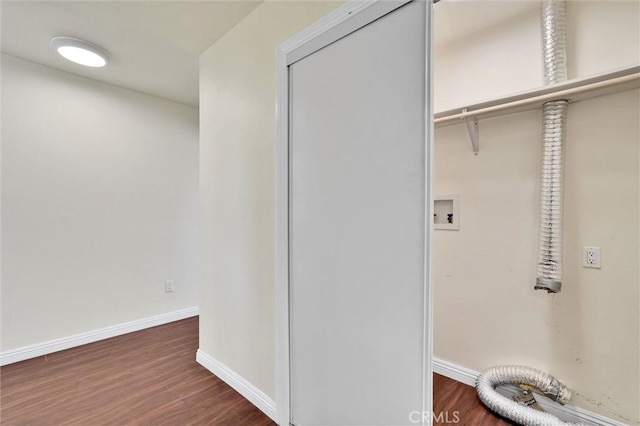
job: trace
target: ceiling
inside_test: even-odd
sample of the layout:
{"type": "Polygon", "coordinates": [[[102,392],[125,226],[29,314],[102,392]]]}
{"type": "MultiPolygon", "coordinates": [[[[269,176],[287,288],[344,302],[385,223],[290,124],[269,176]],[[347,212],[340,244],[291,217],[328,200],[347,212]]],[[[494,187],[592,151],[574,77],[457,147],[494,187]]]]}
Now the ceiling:
{"type": "Polygon", "coordinates": [[[194,106],[198,106],[199,68],[199,55],[257,7],[260,2],[240,0],[228,1],[164,1],[160,0],[132,1],[24,1],[1,1],[1,51],[7,54],[86,77],[194,106]],[[69,62],[57,54],[49,42],[54,36],[69,36],[85,40],[101,46],[109,52],[110,62],[106,68],[89,68],[69,62]]]}

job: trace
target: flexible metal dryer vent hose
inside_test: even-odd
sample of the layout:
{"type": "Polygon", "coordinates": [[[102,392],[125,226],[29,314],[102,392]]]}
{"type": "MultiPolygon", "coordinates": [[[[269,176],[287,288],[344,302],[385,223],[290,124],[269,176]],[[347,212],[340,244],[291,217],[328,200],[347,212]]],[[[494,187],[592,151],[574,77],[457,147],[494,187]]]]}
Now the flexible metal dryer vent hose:
{"type": "MultiPolygon", "coordinates": [[[[562,242],[564,150],[568,101],[560,99],[546,103],[543,107],[543,139],[540,196],[540,214],[537,274],[535,288],[555,293],[560,292],[562,283],[562,242]]],[[[479,398],[488,408],[502,416],[522,425],[531,426],[550,426],[567,424],[555,416],[520,404],[496,392],[496,386],[508,384],[525,384],[536,388],[559,403],[564,404],[568,401],[571,395],[570,391],[552,376],[531,368],[519,366],[497,366],[489,369],[480,374],[475,385],[479,398]]],[[[541,25],[545,84],[554,84],[567,79],[566,58],[566,30],[565,26],[566,0],[542,0],[541,25]]]]}
{"type": "Polygon", "coordinates": [[[476,390],[481,401],[490,409],[496,413],[521,425],[532,426],[551,426],[572,424],[564,422],[554,415],[522,405],[500,394],[495,390],[496,386],[511,384],[526,384],[539,390],[547,396],[562,404],[566,403],[571,398],[571,391],[551,375],[532,368],[520,366],[496,366],[483,371],[476,380],[476,390]]]}
{"type": "MultiPolygon", "coordinates": [[[[539,235],[537,273],[535,289],[556,293],[561,292],[562,278],[563,192],[564,151],[568,102],[564,100],[555,100],[543,105],[543,142],[541,164],[539,235]]],[[[566,28],[565,24],[566,0],[542,0],[541,25],[545,84],[553,84],[567,80],[566,54],[566,28]]]]}

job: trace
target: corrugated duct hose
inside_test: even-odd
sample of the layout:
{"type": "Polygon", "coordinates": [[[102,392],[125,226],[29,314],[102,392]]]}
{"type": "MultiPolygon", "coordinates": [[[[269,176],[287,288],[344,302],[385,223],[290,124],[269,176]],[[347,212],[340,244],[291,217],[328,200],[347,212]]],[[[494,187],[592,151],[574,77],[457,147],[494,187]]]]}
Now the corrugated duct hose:
{"type": "MultiPolygon", "coordinates": [[[[543,133],[540,188],[540,208],[537,276],[535,290],[546,290],[551,293],[561,292],[562,278],[562,246],[564,151],[568,104],[568,100],[554,100],[543,105],[543,133]]],[[[567,80],[566,53],[566,28],[565,24],[566,8],[566,0],[543,0],[541,15],[542,46],[545,84],[554,84],[567,80]]]]}
{"type": "Polygon", "coordinates": [[[481,401],[491,410],[498,414],[519,424],[529,426],[550,426],[571,424],[563,421],[551,414],[522,405],[500,394],[495,390],[496,386],[511,384],[525,384],[537,389],[552,399],[562,404],[566,403],[571,397],[571,391],[551,375],[529,367],[517,366],[497,366],[483,371],[478,377],[476,384],[476,390],[481,401]]]}
{"type": "MultiPolygon", "coordinates": [[[[538,258],[537,278],[535,288],[554,293],[560,292],[562,275],[562,239],[564,139],[568,105],[568,100],[557,100],[546,103],[543,107],[543,140],[538,258]]],[[[564,404],[569,400],[572,392],[552,376],[532,368],[520,366],[497,366],[482,372],[475,383],[479,398],[490,410],[521,425],[532,426],[547,426],[568,424],[551,414],[528,407],[499,394],[495,388],[501,385],[514,384],[524,384],[535,388],[557,402],[564,404]]],[[[566,0],[543,0],[541,18],[544,70],[545,84],[552,84],[567,80],[566,62],[566,38],[565,24],[566,0]]]]}

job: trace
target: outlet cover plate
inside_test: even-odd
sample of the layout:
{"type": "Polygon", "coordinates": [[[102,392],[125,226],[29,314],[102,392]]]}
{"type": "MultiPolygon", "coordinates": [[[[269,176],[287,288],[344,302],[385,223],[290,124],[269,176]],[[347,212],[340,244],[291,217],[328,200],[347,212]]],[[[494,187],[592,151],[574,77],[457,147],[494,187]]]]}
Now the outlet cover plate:
{"type": "Polygon", "coordinates": [[[594,268],[601,269],[601,251],[600,247],[583,247],[583,267],[588,268],[594,268]]]}

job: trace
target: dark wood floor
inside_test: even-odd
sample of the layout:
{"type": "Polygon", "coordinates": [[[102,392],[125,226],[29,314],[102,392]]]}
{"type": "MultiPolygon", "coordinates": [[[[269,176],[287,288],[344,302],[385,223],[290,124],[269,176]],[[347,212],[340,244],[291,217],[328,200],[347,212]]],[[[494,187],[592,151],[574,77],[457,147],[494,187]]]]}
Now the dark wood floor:
{"type": "MultiPolygon", "coordinates": [[[[0,368],[0,422],[3,426],[20,425],[54,426],[61,425],[167,425],[174,426],[193,425],[258,426],[274,424],[270,419],[226,384],[195,362],[195,352],[198,346],[198,318],[191,318],[10,365],[0,368]]],[[[439,375],[434,376],[434,405],[437,424],[478,425],[509,425],[486,411],[478,400],[474,389],[439,375]]]]}
{"type": "Polygon", "coordinates": [[[496,416],[492,412],[485,408],[478,398],[474,387],[468,386],[438,374],[434,374],[434,398],[433,402],[434,410],[434,425],[449,425],[453,424],[475,426],[508,426],[514,424],[496,416]],[[457,416],[458,422],[455,421],[457,416]]]}
{"type": "Polygon", "coordinates": [[[98,342],[0,368],[0,393],[1,401],[0,418],[2,426],[17,425],[51,426],[56,425],[180,425],[273,425],[272,421],[226,384],[195,362],[195,353],[198,346],[198,321],[196,317],[98,342]]]}

